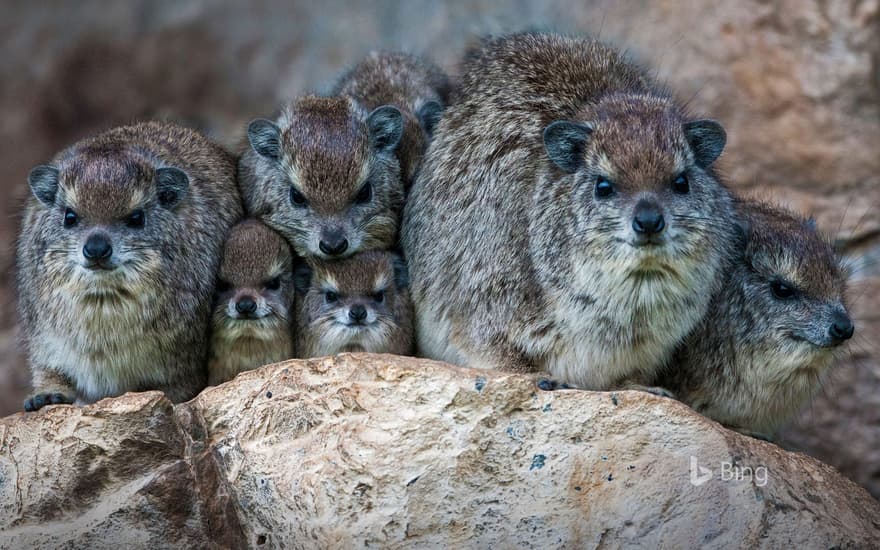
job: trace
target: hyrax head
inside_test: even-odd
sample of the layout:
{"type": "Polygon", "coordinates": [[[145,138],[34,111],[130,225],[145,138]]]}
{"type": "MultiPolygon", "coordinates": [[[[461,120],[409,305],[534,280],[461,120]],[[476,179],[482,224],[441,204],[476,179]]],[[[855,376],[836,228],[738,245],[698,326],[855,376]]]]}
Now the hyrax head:
{"type": "Polygon", "coordinates": [[[245,220],[233,227],[224,246],[223,257],[218,278],[217,295],[217,304],[215,308],[215,326],[220,326],[257,329],[267,325],[287,325],[294,293],[293,282],[293,259],[289,245],[280,235],[259,221],[245,220]]]}
{"type": "Polygon", "coordinates": [[[170,166],[139,149],[104,143],[99,145],[84,145],[62,153],[55,164],[38,166],[29,173],[28,181],[33,194],[49,212],[48,222],[38,229],[45,237],[47,274],[62,285],[88,292],[104,292],[154,284],[165,263],[172,262],[180,249],[175,244],[179,228],[178,211],[186,207],[190,179],[182,169],[170,166]]]}
{"type": "Polygon", "coordinates": [[[653,95],[620,94],[607,96],[577,113],[577,121],[558,120],[546,126],[543,135],[545,150],[558,174],[574,174],[572,192],[564,199],[572,202],[578,234],[588,239],[626,271],[663,270],[686,256],[694,256],[707,249],[709,236],[724,224],[729,202],[728,194],[715,178],[710,167],[722,152],[726,139],[725,131],[717,122],[706,120],[687,121],[678,107],[669,99],[653,95]]]}
{"type": "Polygon", "coordinates": [[[830,244],[819,234],[813,221],[801,219],[785,211],[762,204],[746,204],[739,209],[747,239],[744,251],[743,289],[748,311],[752,313],[749,323],[754,338],[764,343],[763,349],[778,350],[778,356],[766,368],[822,369],[830,363],[834,349],[853,336],[854,326],[845,304],[846,276],[830,244]]]}
{"type": "Polygon", "coordinates": [[[381,251],[369,251],[341,261],[327,262],[312,260],[296,270],[296,285],[300,303],[307,325],[299,330],[309,331],[318,343],[321,355],[349,351],[388,352],[388,340],[404,325],[409,322],[409,302],[407,269],[403,259],[392,253],[381,251]]]}
{"type": "Polygon", "coordinates": [[[339,259],[363,250],[384,248],[393,244],[396,237],[404,190],[399,163],[394,153],[401,139],[404,118],[396,107],[386,105],[367,113],[348,97],[306,97],[295,102],[281,117],[278,124],[265,120],[255,120],[248,126],[248,139],[262,166],[257,170],[262,176],[266,203],[257,216],[285,236],[299,255],[339,259]]]}

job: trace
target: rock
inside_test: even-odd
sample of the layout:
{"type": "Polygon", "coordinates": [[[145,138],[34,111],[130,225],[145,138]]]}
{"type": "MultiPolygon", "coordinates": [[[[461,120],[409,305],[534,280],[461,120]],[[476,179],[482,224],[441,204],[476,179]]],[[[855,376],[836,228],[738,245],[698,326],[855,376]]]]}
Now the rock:
{"type": "Polygon", "coordinates": [[[462,369],[429,361],[378,355],[344,355],[333,358],[289,362],[244,373],[228,384],[208,389],[192,401],[174,407],[158,392],[128,394],[84,407],[55,406],[27,415],[19,413],[0,422],[0,547],[257,547],[579,547],[583,546],[740,547],[746,546],[875,547],[880,543],[880,505],[866,491],[818,460],[730,432],[679,403],[640,392],[537,392],[526,376],[462,369]]]}

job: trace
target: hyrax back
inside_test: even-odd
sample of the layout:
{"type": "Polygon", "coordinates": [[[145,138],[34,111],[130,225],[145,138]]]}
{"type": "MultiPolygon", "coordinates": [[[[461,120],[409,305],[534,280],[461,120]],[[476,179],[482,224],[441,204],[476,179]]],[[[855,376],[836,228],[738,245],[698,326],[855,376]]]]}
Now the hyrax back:
{"type": "Polygon", "coordinates": [[[257,220],[245,220],[233,227],[225,243],[219,277],[213,320],[212,347],[208,370],[209,384],[214,385],[230,380],[240,372],[293,358],[292,305],[294,295],[293,278],[293,259],[289,245],[279,234],[257,220]]]}
{"type": "Polygon", "coordinates": [[[296,355],[302,358],[316,357],[346,352],[391,353],[401,355],[411,355],[413,345],[412,306],[408,290],[408,274],[403,260],[395,254],[382,251],[370,251],[341,261],[325,262],[314,259],[298,268],[296,275],[297,296],[296,305],[296,355]]]}
{"type": "Polygon", "coordinates": [[[854,328],[845,306],[846,277],[831,246],[817,231],[814,224],[784,210],[762,203],[744,202],[737,209],[745,228],[741,252],[732,258],[724,270],[725,278],[706,315],[682,345],[659,382],[696,410],[722,423],[741,430],[770,436],[812,395],[840,345],[852,336],[854,328]]]}
{"type": "Polygon", "coordinates": [[[709,168],[724,148],[724,131],[715,121],[692,120],[645,72],[624,59],[617,51],[591,40],[536,34],[523,34],[486,40],[466,58],[459,99],[445,111],[406,205],[401,239],[411,270],[418,352],[429,357],[477,367],[549,371],[569,384],[595,389],[637,384],[647,380],[704,313],[714,286],[717,267],[729,248],[730,196],[709,168]]]}
{"type": "Polygon", "coordinates": [[[163,390],[174,402],[189,399],[204,387],[211,301],[223,240],[231,225],[241,216],[241,204],[235,187],[235,159],[195,131],[165,123],[145,123],[111,130],[76,144],[58,154],[50,165],[34,167],[28,179],[34,195],[27,204],[18,249],[18,282],[23,332],[33,376],[34,394],[25,403],[26,410],[35,410],[46,404],[78,400],[89,402],[130,391],[163,390]]]}
{"type": "Polygon", "coordinates": [[[396,242],[404,194],[399,163],[395,155],[403,129],[402,115],[395,107],[385,106],[368,112],[348,97],[304,97],[287,106],[277,121],[255,120],[248,127],[249,146],[243,154],[240,163],[239,181],[248,214],[259,219],[284,236],[300,256],[315,256],[327,259],[345,257],[362,250],[387,248],[396,242]]]}
{"type": "Polygon", "coordinates": [[[354,99],[367,110],[372,110],[384,105],[392,105],[401,111],[404,121],[404,129],[397,155],[401,166],[401,172],[406,188],[410,186],[429,142],[432,133],[450,99],[452,85],[447,75],[428,60],[410,54],[391,52],[371,52],[368,56],[343,75],[334,88],[333,95],[346,95],[354,99]]]}

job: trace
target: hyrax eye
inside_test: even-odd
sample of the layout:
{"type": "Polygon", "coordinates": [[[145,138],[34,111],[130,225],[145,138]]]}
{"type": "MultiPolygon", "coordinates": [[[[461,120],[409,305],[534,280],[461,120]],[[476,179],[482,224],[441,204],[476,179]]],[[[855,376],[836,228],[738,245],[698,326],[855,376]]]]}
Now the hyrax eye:
{"type": "Polygon", "coordinates": [[[275,291],[280,289],[281,283],[281,278],[277,277],[267,282],[266,282],[264,286],[266,290],[275,291]]]}
{"type": "Polygon", "coordinates": [[[601,198],[605,198],[609,197],[613,195],[615,191],[613,184],[606,178],[602,176],[598,176],[596,180],[595,190],[597,197],[601,198]]]}
{"type": "Polygon", "coordinates": [[[68,208],[65,212],[64,217],[64,228],[70,228],[76,226],[79,220],[77,214],[72,210],[68,208]]]}
{"type": "Polygon", "coordinates": [[[127,227],[134,229],[139,229],[145,227],[145,215],[144,211],[139,209],[134,211],[126,218],[125,222],[127,227]]]}
{"type": "Polygon", "coordinates": [[[325,300],[329,303],[333,303],[337,301],[338,301],[338,294],[335,292],[331,291],[327,291],[326,293],[325,291],[325,300]]]}
{"type": "Polygon", "coordinates": [[[688,179],[686,175],[682,173],[674,179],[672,185],[673,189],[676,193],[683,194],[687,194],[689,191],[689,183],[688,179]]]}
{"type": "Polygon", "coordinates": [[[229,292],[232,288],[232,286],[228,283],[224,281],[220,280],[217,284],[217,291],[218,293],[222,293],[229,292]]]}
{"type": "Polygon", "coordinates": [[[372,185],[368,182],[361,187],[357,194],[355,199],[356,203],[361,204],[365,204],[370,202],[373,196],[373,192],[372,185]]]}
{"type": "Polygon", "coordinates": [[[383,291],[378,291],[380,292],[376,292],[373,296],[373,298],[376,303],[380,303],[384,302],[385,298],[385,292],[383,291]]]}
{"type": "Polygon", "coordinates": [[[770,287],[773,294],[777,299],[784,300],[795,298],[797,294],[796,288],[786,282],[779,280],[775,280],[770,283],[770,287]]]}
{"type": "Polygon", "coordinates": [[[307,206],[308,202],[305,196],[299,191],[291,186],[290,193],[290,200],[293,205],[301,207],[307,206]]]}

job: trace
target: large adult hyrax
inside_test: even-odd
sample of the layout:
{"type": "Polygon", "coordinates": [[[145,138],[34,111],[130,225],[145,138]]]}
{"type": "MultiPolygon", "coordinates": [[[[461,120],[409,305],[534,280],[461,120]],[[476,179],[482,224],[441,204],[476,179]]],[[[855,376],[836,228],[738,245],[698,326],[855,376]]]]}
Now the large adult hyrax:
{"type": "Polygon", "coordinates": [[[293,259],[289,245],[281,236],[257,220],[245,220],[234,226],[225,244],[220,269],[214,310],[211,355],[208,367],[208,382],[213,386],[232,379],[240,372],[293,358],[292,307],[294,294],[293,277],[293,259]]]}
{"type": "Polygon", "coordinates": [[[845,303],[846,275],[831,247],[817,231],[813,222],[806,221],[786,211],[762,203],[744,202],[737,208],[745,227],[743,248],[724,269],[725,279],[712,301],[707,314],[683,344],[658,382],[696,410],[722,423],[742,431],[770,436],[814,393],[840,345],[853,335],[854,328],[845,303]]]}
{"type": "Polygon", "coordinates": [[[369,111],[384,105],[393,105],[401,111],[404,121],[404,130],[397,153],[405,186],[410,186],[435,128],[450,97],[452,86],[449,78],[437,67],[426,59],[405,53],[393,52],[371,52],[368,56],[345,73],[336,84],[333,94],[350,96],[369,111]]]}
{"type": "Polygon", "coordinates": [[[637,386],[649,379],[705,312],[715,284],[717,267],[729,249],[730,196],[709,168],[724,149],[725,134],[718,122],[692,119],[642,71],[612,49],[594,41],[539,34],[522,34],[486,40],[466,58],[459,99],[445,111],[408,200],[403,221],[402,242],[411,270],[418,352],[432,358],[478,367],[547,371],[564,383],[590,389],[637,386]]]}
{"type": "Polygon", "coordinates": [[[248,128],[249,146],[241,156],[239,181],[248,214],[261,220],[284,236],[301,257],[341,258],[363,250],[387,248],[395,243],[404,196],[399,163],[395,153],[403,132],[403,119],[399,110],[392,106],[383,106],[368,112],[349,97],[309,97],[300,98],[287,107],[275,122],[259,119],[251,122],[248,128]]]}
{"type": "Polygon", "coordinates": [[[240,199],[236,191],[234,158],[193,130],[165,123],[146,123],[114,129],[82,141],[59,153],[50,164],[33,168],[28,179],[33,195],[26,207],[17,256],[20,312],[28,357],[33,374],[34,393],[24,402],[26,411],[54,403],[89,402],[130,391],[161,390],[175,403],[191,398],[204,387],[212,297],[223,241],[230,227],[241,215],[240,199]]]}
{"type": "Polygon", "coordinates": [[[296,356],[303,358],[316,357],[346,352],[391,353],[401,355],[411,355],[413,343],[412,322],[412,305],[408,290],[408,277],[405,263],[398,255],[383,251],[370,251],[339,261],[327,262],[313,259],[302,265],[296,270],[296,284],[298,296],[296,303],[296,356]]]}

